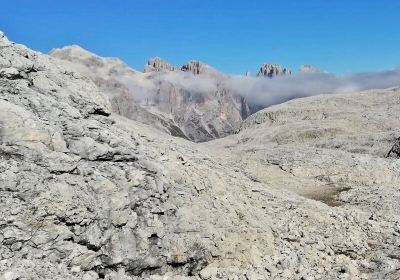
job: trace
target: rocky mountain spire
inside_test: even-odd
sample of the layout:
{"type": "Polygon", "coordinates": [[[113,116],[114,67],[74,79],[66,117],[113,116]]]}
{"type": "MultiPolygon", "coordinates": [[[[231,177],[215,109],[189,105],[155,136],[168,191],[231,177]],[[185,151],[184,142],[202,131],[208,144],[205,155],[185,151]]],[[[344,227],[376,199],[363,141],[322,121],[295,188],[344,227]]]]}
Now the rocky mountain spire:
{"type": "Polygon", "coordinates": [[[196,75],[204,73],[206,68],[208,68],[208,66],[200,61],[199,61],[194,60],[190,61],[181,67],[181,70],[185,72],[190,72],[196,75]]]}
{"type": "Polygon", "coordinates": [[[163,72],[174,71],[175,69],[176,68],[161,58],[159,57],[154,57],[149,60],[144,67],[144,71],[145,73],[150,72],[163,72]]]}
{"type": "Polygon", "coordinates": [[[292,71],[287,68],[285,68],[277,64],[264,63],[260,68],[257,74],[258,77],[262,76],[265,77],[272,78],[277,76],[286,75],[291,75],[292,71]]]}

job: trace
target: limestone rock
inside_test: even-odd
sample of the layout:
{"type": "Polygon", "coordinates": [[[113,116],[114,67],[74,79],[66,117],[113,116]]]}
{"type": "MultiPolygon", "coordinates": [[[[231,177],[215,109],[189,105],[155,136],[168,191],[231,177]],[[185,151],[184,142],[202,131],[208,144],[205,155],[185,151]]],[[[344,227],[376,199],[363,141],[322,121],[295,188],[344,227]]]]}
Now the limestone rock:
{"type": "Polygon", "coordinates": [[[390,150],[388,154],[388,157],[391,157],[400,158],[400,138],[398,138],[393,146],[390,150]]]}
{"type": "MultiPolygon", "coordinates": [[[[206,148],[214,150],[214,155],[219,155],[221,162],[229,162],[239,170],[244,170],[253,181],[281,190],[304,197],[308,203],[312,201],[325,205],[330,209],[331,217],[322,218],[325,214],[309,213],[318,221],[334,219],[335,236],[331,240],[329,225],[323,232],[309,231],[310,221],[301,225],[287,216],[281,220],[287,220],[273,229],[279,228],[283,224],[289,228],[282,238],[303,248],[308,247],[325,252],[332,251],[330,256],[335,256],[337,264],[343,268],[342,276],[351,279],[377,279],[381,278],[394,279],[400,275],[394,269],[400,266],[400,262],[390,257],[396,245],[387,246],[387,239],[390,244],[400,244],[398,228],[394,225],[399,222],[399,208],[394,205],[400,202],[400,197],[394,193],[398,192],[400,163],[395,157],[399,142],[395,140],[398,136],[400,116],[396,113],[400,108],[399,96],[400,88],[382,90],[373,90],[355,93],[323,95],[294,100],[262,110],[249,117],[243,124],[238,134],[205,144],[206,148]],[[348,230],[341,229],[343,221],[335,220],[342,215],[355,215],[348,230]],[[359,236],[350,240],[345,237],[349,232],[359,236]],[[378,259],[382,260],[382,265],[376,266],[371,262],[378,259]],[[358,247],[354,255],[351,251],[352,246],[358,247]],[[347,262],[345,256],[351,258],[354,262],[347,262]],[[388,225],[388,230],[380,230],[388,225]],[[361,238],[366,233],[369,237],[361,238]],[[368,271],[362,270],[368,266],[368,271]],[[389,232],[396,232],[394,236],[389,232]]],[[[279,271],[268,268],[273,278],[294,279],[293,269],[283,269],[299,265],[295,257],[288,255],[279,271]]],[[[317,273],[329,279],[340,276],[327,276],[323,263],[319,263],[317,273]]],[[[318,254],[309,252],[301,257],[300,262],[310,261],[310,255],[318,254]]],[[[315,271],[306,269],[301,275],[314,275],[315,271]]],[[[287,208],[296,212],[300,205],[296,204],[287,208]]],[[[261,195],[265,189],[252,190],[261,195]]]]}
{"type": "Polygon", "coordinates": [[[141,90],[146,90],[130,86],[136,83],[141,83],[141,73],[132,69],[119,59],[113,58],[106,58],[100,57],[78,46],[74,45],[58,49],[53,49],[50,53],[51,56],[61,60],[66,64],[83,75],[90,78],[97,86],[101,90],[109,97],[111,103],[112,111],[129,118],[157,128],[170,134],[176,136],[186,138],[184,133],[170,118],[151,112],[140,105],[140,99],[139,95],[141,90]]]}
{"type": "Polygon", "coordinates": [[[181,67],[181,70],[185,72],[189,72],[195,75],[202,74],[209,68],[210,68],[209,66],[199,61],[191,60],[193,61],[190,61],[181,67]]]}
{"type": "Polygon", "coordinates": [[[49,54],[67,63],[72,68],[83,75],[91,78],[98,87],[109,96],[113,111],[128,118],[153,126],[172,135],[200,142],[222,137],[231,133],[236,129],[239,123],[249,115],[250,111],[248,104],[244,98],[233,93],[224,84],[227,78],[225,75],[205,64],[195,61],[191,61],[183,67],[184,71],[176,70],[160,58],[153,59],[148,62],[145,73],[135,71],[119,60],[99,57],[77,46],[72,46],[54,50],[49,54]]]}
{"type": "MultiPolygon", "coordinates": [[[[211,262],[215,243],[210,239],[221,240],[218,236],[222,232],[214,227],[216,217],[206,220],[198,216],[210,194],[211,187],[221,183],[216,171],[201,162],[204,157],[190,142],[171,137],[140,123],[109,113],[109,104],[103,92],[99,91],[92,81],[73,71],[58,60],[32,51],[22,46],[10,43],[0,49],[0,71],[12,67],[25,74],[18,77],[3,74],[0,78],[0,190],[1,194],[0,235],[0,275],[7,278],[58,279],[145,279],[159,275],[170,275],[185,278],[197,274],[211,262]],[[184,154],[184,164],[179,158],[184,154]]],[[[226,234],[234,228],[233,221],[227,220],[226,234]]],[[[3,36],[0,43],[6,42],[3,36]]],[[[209,214],[215,211],[209,208],[209,214]]]]}
{"type": "Polygon", "coordinates": [[[258,77],[265,77],[272,78],[277,76],[286,75],[291,75],[291,70],[288,69],[276,64],[264,63],[260,68],[257,74],[258,77]]]}
{"type": "Polygon", "coordinates": [[[174,71],[175,69],[175,67],[171,65],[167,62],[161,58],[157,57],[154,57],[147,62],[144,68],[144,72],[163,72],[174,71]]]}
{"type": "Polygon", "coordinates": [[[94,83],[58,60],[9,42],[4,36],[0,38],[0,71],[12,67],[24,74],[19,77],[0,75],[0,278],[12,279],[300,279],[399,279],[399,260],[400,230],[399,159],[386,157],[399,135],[399,88],[348,94],[324,95],[295,100],[265,109],[248,118],[235,135],[201,144],[174,137],[141,123],[109,112],[107,97],[94,83]]]}

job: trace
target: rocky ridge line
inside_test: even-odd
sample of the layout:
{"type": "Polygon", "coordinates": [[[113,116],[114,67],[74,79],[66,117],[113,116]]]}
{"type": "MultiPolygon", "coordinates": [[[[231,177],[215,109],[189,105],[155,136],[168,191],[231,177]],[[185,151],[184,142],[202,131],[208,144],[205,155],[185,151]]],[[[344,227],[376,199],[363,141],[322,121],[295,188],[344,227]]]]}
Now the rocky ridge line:
{"type": "Polygon", "coordinates": [[[290,69],[281,66],[277,64],[264,63],[260,68],[257,74],[257,77],[264,77],[273,78],[279,76],[291,75],[292,73],[290,69]]]}
{"type": "Polygon", "coordinates": [[[156,57],[155,58],[151,58],[146,64],[144,68],[144,71],[145,73],[150,72],[163,72],[174,71],[175,69],[175,67],[168,63],[164,60],[162,58],[156,57]]]}

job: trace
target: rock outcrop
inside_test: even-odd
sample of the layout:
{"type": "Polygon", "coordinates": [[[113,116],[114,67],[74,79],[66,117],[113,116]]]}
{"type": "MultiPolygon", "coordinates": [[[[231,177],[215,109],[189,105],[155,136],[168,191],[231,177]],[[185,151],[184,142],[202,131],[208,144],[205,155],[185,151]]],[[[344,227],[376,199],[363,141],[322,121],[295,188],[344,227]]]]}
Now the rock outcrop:
{"type": "MultiPolygon", "coordinates": [[[[322,245],[320,253],[325,254],[327,248],[332,251],[332,257],[339,257],[348,264],[352,263],[352,268],[348,267],[343,276],[339,276],[341,272],[328,276],[322,269],[319,277],[326,279],[395,279],[399,277],[400,260],[393,258],[399,251],[396,244],[400,244],[400,237],[398,225],[400,221],[399,195],[400,177],[400,162],[397,157],[400,114],[399,88],[383,90],[372,90],[358,93],[323,95],[294,100],[259,111],[245,120],[238,134],[205,144],[208,148],[221,157],[221,162],[229,162],[239,170],[243,170],[255,181],[277,189],[289,191],[305,198],[323,203],[331,210],[332,223],[322,230],[317,226],[310,232],[310,222],[295,221],[288,217],[283,218],[277,227],[287,226],[290,233],[298,225],[302,233],[297,238],[293,236],[288,239],[299,251],[306,250],[309,237],[313,238],[315,243],[322,245]],[[350,220],[354,217],[347,230],[341,227],[350,220]],[[345,220],[339,221],[336,215],[346,215],[345,220]],[[353,238],[344,237],[351,231],[353,238]]],[[[323,208],[319,208],[319,221],[327,221],[323,208]]],[[[290,271],[288,279],[297,279],[294,273],[290,271]]],[[[305,260],[301,257],[300,262],[303,266],[305,260]]],[[[310,251],[303,256],[308,259],[310,251]]]]}
{"type": "Polygon", "coordinates": [[[291,75],[291,70],[288,69],[276,64],[264,63],[260,68],[257,74],[258,77],[264,77],[273,78],[278,76],[287,75],[291,75]]]}
{"type": "Polygon", "coordinates": [[[120,60],[115,58],[106,58],[100,57],[78,46],[74,45],[65,47],[61,49],[55,49],[50,52],[51,56],[61,60],[65,64],[86,77],[89,77],[97,86],[101,90],[109,97],[111,104],[112,111],[131,119],[136,120],[145,124],[150,125],[158,129],[174,136],[187,138],[183,131],[169,118],[149,111],[140,105],[140,93],[136,92],[143,88],[131,86],[136,83],[140,83],[142,78],[142,73],[132,69],[126,64],[120,60]]]}
{"type": "Polygon", "coordinates": [[[107,97],[94,83],[58,60],[10,42],[0,33],[0,278],[5,279],[81,279],[88,280],[191,279],[195,280],[230,279],[399,279],[400,209],[400,160],[385,157],[398,136],[400,119],[399,88],[350,94],[316,96],[292,101],[260,111],[246,120],[238,134],[201,144],[174,137],[141,123],[113,114],[107,97]]]}
{"type": "Polygon", "coordinates": [[[388,155],[386,156],[391,157],[400,158],[400,138],[398,138],[393,146],[388,153],[388,155]]]}
{"type": "Polygon", "coordinates": [[[202,74],[210,68],[209,66],[199,61],[195,61],[194,60],[190,61],[181,67],[181,70],[185,72],[189,72],[195,75],[202,74]]]}
{"type": "Polygon", "coordinates": [[[154,57],[147,62],[144,68],[144,72],[165,72],[174,71],[175,69],[176,68],[161,58],[157,57],[154,57]]]}
{"type": "Polygon", "coordinates": [[[103,58],[77,47],[64,47],[66,48],[51,51],[50,55],[59,59],[69,62],[69,66],[83,75],[91,78],[101,90],[105,92],[110,98],[113,112],[138,121],[151,125],[172,135],[189,139],[196,142],[209,140],[225,136],[236,130],[240,122],[249,115],[250,111],[244,98],[234,94],[224,85],[224,81],[227,77],[211,67],[205,64],[194,62],[187,63],[187,72],[179,70],[173,71],[174,68],[164,61],[158,58],[149,61],[146,73],[135,71],[119,60],[107,58],[103,58]]]}
{"type": "MultiPolygon", "coordinates": [[[[249,181],[245,176],[229,183],[230,176],[219,177],[218,164],[205,154],[197,151],[191,142],[174,138],[136,122],[110,113],[111,107],[105,94],[96,87],[94,83],[53,58],[35,52],[10,42],[1,33],[0,42],[0,208],[0,276],[4,279],[156,279],[158,274],[167,277],[205,277],[214,271],[213,266],[205,269],[218,255],[227,260],[232,252],[241,250],[224,244],[233,241],[242,249],[247,244],[243,230],[236,230],[237,214],[229,202],[216,198],[215,202],[210,201],[215,189],[227,186],[240,188],[240,180],[249,181]],[[214,210],[227,208],[223,230],[215,225],[220,218],[214,210]]],[[[243,253],[239,258],[244,262],[247,257],[243,253]]]]}

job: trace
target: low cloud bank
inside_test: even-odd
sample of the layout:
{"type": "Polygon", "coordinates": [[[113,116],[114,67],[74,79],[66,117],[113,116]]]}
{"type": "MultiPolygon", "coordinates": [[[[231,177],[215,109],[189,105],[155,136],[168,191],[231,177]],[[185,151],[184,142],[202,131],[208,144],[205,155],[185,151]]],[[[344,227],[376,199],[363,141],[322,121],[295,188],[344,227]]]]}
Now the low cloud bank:
{"type": "Polygon", "coordinates": [[[378,72],[363,73],[339,76],[323,73],[313,73],[297,74],[290,76],[282,76],[271,79],[254,77],[240,76],[233,76],[229,78],[228,86],[232,91],[245,97],[250,103],[263,106],[268,106],[286,101],[291,99],[316,95],[326,93],[341,93],[352,92],[371,89],[379,89],[400,86],[400,68],[394,70],[378,72]]]}
{"type": "Polygon", "coordinates": [[[156,99],[164,99],[168,100],[170,93],[180,92],[187,96],[191,96],[193,98],[201,98],[218,91],[222,82],[227,81],[227,77],[223,75],[217,76],[219,77],[201,74],[199,75],[194,75],[190,73],[182,72],[155,72],[150,75],[142,74],[137,74],[133,76],[118,77],[118,81],[127,87],[137,101],[148,101],[156,99]]]}
{"type": "Polygon", "coordinates": [[[190,73],[179,72],[157,73],[150,75],[145,75],[141,74],[120,79],[130,90],[134,95],[136,100],[140,101],[152,99],[169,98],[168,93],[177,90],[192,98],[200,100],[207,95],[213,94],[219,90],[225,89],[233,93],[244,97],[249,104],[265,107],[284,102],[291,99],[316,95],[321,94],[353,92],[370,89],[379,89],[400,86],[400,68],[394,70],[378,72],[363,73],[339,76],[325,73],[301,73],[288,76],[281,76],[273,78],[254,77],[244,76],[228,76],[221,74],[206,74],[194,75],[190,73]]]}

